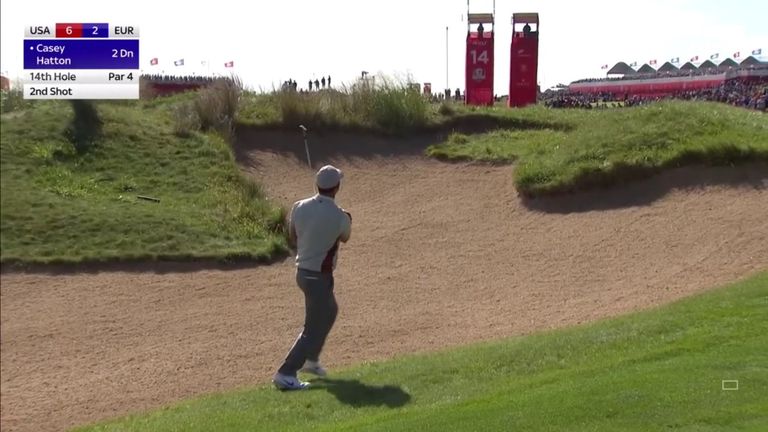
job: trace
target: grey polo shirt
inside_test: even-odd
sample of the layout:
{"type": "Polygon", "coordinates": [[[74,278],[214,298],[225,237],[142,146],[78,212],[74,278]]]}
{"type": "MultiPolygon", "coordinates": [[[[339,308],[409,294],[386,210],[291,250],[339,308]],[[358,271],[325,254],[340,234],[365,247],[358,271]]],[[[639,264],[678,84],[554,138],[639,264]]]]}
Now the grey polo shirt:
{"type": "Polygon", "coordinates": [[[335,202],[332,198],[316,194],[315,196],[296,202],[291,209],[290,220],[291,227],[295,229],[297,245],[296,266],[303,269],[327,273],[331,273],[336,268],[337,254],[339,241],[347,241],[351,233],[351,220],[335,202]]]}

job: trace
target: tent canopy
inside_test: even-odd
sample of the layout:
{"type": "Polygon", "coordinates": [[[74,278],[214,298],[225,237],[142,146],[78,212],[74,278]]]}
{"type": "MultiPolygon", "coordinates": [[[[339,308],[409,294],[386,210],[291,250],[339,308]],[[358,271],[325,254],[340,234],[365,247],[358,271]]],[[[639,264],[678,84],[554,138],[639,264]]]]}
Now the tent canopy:
{"type": "Polygon", "coordinates": [[[665,62],[658,70],[658,72],[675,72],[679,69],[670,62],[665,62]]]}
{"type": "Polygon", "coordinates": [[[731,68],[735,68],[739,67],[739,64],[735,61],[731,59],[726,59],[719,64],[718,67],[719,70],[727,70],[731,68]]]}
{"type": "Polygon", "coordinates": [[[693,63],[689,62],[686,62],[682,67],[681,65],[680,70],[692,71],[696,71],[698,69],[693,63]]]}
{"type": "Polygon", "coordinates": [[[762,62],[753,56],[749,56],[739,64],[743,67],[746,66],[757,66],[761,65],[768,64],[768,62],[762,62]]]}
{"type": "Polygon", "coordinates": [[[635,70],[630,67],[627,63],[623,62],[619,62],[613,66],[607,73],[609,75],[630,75],[635,73],[635,70]]]}
{"type": "Polygon", "coordinates": [[[654,68],[647,64],[644,64],[644,65],[640,67],[641,68],[637,70],[637,73],[644,74],[651,73],[655,73],[656,71],[654,68]]]}

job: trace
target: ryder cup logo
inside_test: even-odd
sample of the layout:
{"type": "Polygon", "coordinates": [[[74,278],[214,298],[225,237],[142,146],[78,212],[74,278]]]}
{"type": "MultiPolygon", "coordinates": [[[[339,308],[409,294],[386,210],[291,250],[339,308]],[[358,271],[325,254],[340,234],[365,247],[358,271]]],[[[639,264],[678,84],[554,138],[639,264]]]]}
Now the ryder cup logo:
{"type": "Polygon", "coordinates": [[[475,81],[483,81],[486,77],[486,75],[484,69],[480,68],[475,68],[473,71],[472,75],[472,79],[475,81]]]}

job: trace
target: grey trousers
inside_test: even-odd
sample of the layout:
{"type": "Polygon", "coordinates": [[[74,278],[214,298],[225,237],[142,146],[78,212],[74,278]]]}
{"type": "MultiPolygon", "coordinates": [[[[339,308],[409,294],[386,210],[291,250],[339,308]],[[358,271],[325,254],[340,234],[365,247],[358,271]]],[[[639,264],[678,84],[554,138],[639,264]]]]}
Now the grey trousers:
{"type": "Polygon", "coordinates": [[[305,319],[303,331],[297,338],[278,372],[285,375],[295,376],[298,370],[303,367],[305,360],[318,361],[320,354],[337,316],[338,308],[333,291],[334,287],[334,279],[332,273],[322,273],[301,269],[297,269],[296,280],[305,297],[305,319]]]}

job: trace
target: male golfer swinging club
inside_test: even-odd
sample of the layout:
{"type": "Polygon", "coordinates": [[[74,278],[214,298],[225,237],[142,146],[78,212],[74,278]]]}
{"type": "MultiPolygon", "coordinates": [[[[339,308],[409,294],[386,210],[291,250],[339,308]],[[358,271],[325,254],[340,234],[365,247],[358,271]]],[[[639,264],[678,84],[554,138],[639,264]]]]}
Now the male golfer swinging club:
{"type": "Polygon", "coordinates": [[[340,242],[347,242],[351,234],[351,215],[335,203],[334,199],[340,187],[342,172],[334,166],[325,165],[315,175],[317,194],[294,203],[289,216],[289,241],[296,250],[296,280],[305,297],[305,321],[303,329],[272,381],[279,390],[296,390],[304,388],[310,384],[301,381],[296,377],[299,370],[319,376],[326,376],[326,370],[320,365],[319,356],[337,315],[337,305],[334,295],[334,282],[333,271],[336,265],[336,255],[340,242]]]}

